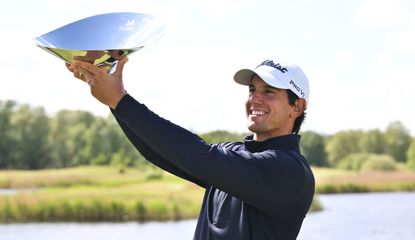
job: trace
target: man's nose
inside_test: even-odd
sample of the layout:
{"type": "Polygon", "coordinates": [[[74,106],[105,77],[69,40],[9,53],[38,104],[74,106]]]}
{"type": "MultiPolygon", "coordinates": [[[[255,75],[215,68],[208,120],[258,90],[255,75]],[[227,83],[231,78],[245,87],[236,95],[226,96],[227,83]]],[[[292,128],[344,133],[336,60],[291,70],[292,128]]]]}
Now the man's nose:
{"type": "Polygon", "coordinates": [[[262,101],[262,96],[259,92],[255,92],[251,94],[250,97],[250,103],[261,103],[262,101]]]}

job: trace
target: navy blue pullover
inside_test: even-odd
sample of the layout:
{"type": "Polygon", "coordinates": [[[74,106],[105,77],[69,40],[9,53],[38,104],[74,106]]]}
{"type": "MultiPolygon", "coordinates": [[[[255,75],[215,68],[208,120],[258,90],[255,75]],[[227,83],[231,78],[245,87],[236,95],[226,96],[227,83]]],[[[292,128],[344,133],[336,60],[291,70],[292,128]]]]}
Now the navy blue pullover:
{"type": "Polygon", "coordinates": [[[314,193],[314,179],[312,171],[306,161],[301,155],[299,149],[300,135],[289,135],[272,138],[262,142],[254,141],[250,135],[242,142],[232,142],[210,145],[196,135],[160,117],[151,111],[144,105],[138,102],[129,95],[125,95],[119,103],[113,113],[117,121],[128,138],[145,158],[166,171],[204,187],[206,190],[194,237],[195,240],[291,240],[296,239],[303,221],[312,201],[314,193]]]}

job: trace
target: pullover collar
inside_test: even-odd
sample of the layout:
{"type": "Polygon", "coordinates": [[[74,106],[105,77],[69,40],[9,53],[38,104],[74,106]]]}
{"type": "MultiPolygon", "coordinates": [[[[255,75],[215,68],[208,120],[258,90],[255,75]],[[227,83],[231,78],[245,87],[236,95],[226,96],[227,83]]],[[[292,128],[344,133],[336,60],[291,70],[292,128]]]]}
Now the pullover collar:
{"type": "Polygon", "coordinates": [[[299,152],[300,152],[299,145],[301,136],[300,135],[290,134],[291,135],[286,135],[282,136],[274,137],[261,142],[253,140],[253,135],[247,136],[244,140],[244,144],[246,148],[247,149],[252,152],[258,152],[267,150],[272,149],[272,150],[285,149],[293,150],[299,152]]]}

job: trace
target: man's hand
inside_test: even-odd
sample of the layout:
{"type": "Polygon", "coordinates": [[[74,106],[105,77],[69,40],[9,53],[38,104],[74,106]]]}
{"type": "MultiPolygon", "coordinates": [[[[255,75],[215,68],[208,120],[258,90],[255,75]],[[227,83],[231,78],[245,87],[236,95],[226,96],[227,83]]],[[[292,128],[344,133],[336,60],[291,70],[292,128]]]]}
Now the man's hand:
{"type": "Polygon", "coordinates": [[[113,74],[109,74],[106,69],[95,66],[91,63],[79,61],[75,61],[71,64],[66,64],[68,70],[72,72],[76,78],[80,79],[88,83],[91,89],[91,94],[97,99],[104,104],[114,109],[118,104],[121,99],[126,93],[123,85],[122,74],[124,65],[128,60],[128,58],[123,58],[119,60],[117,65],[116,70],[113,74]]]}

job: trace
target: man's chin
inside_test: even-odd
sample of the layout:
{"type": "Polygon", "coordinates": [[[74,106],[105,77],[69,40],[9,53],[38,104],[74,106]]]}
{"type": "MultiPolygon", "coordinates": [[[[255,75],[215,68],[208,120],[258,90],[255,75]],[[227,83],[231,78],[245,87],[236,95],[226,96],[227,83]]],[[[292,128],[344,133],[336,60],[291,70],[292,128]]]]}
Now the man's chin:
{"type": "Polygon", "coordinates": [[[251,122],[249,122],[247,128],[248,126],[248,130],[254,133],[256,133],[260,132],[261,128],[256,124],[251,122]]]}

